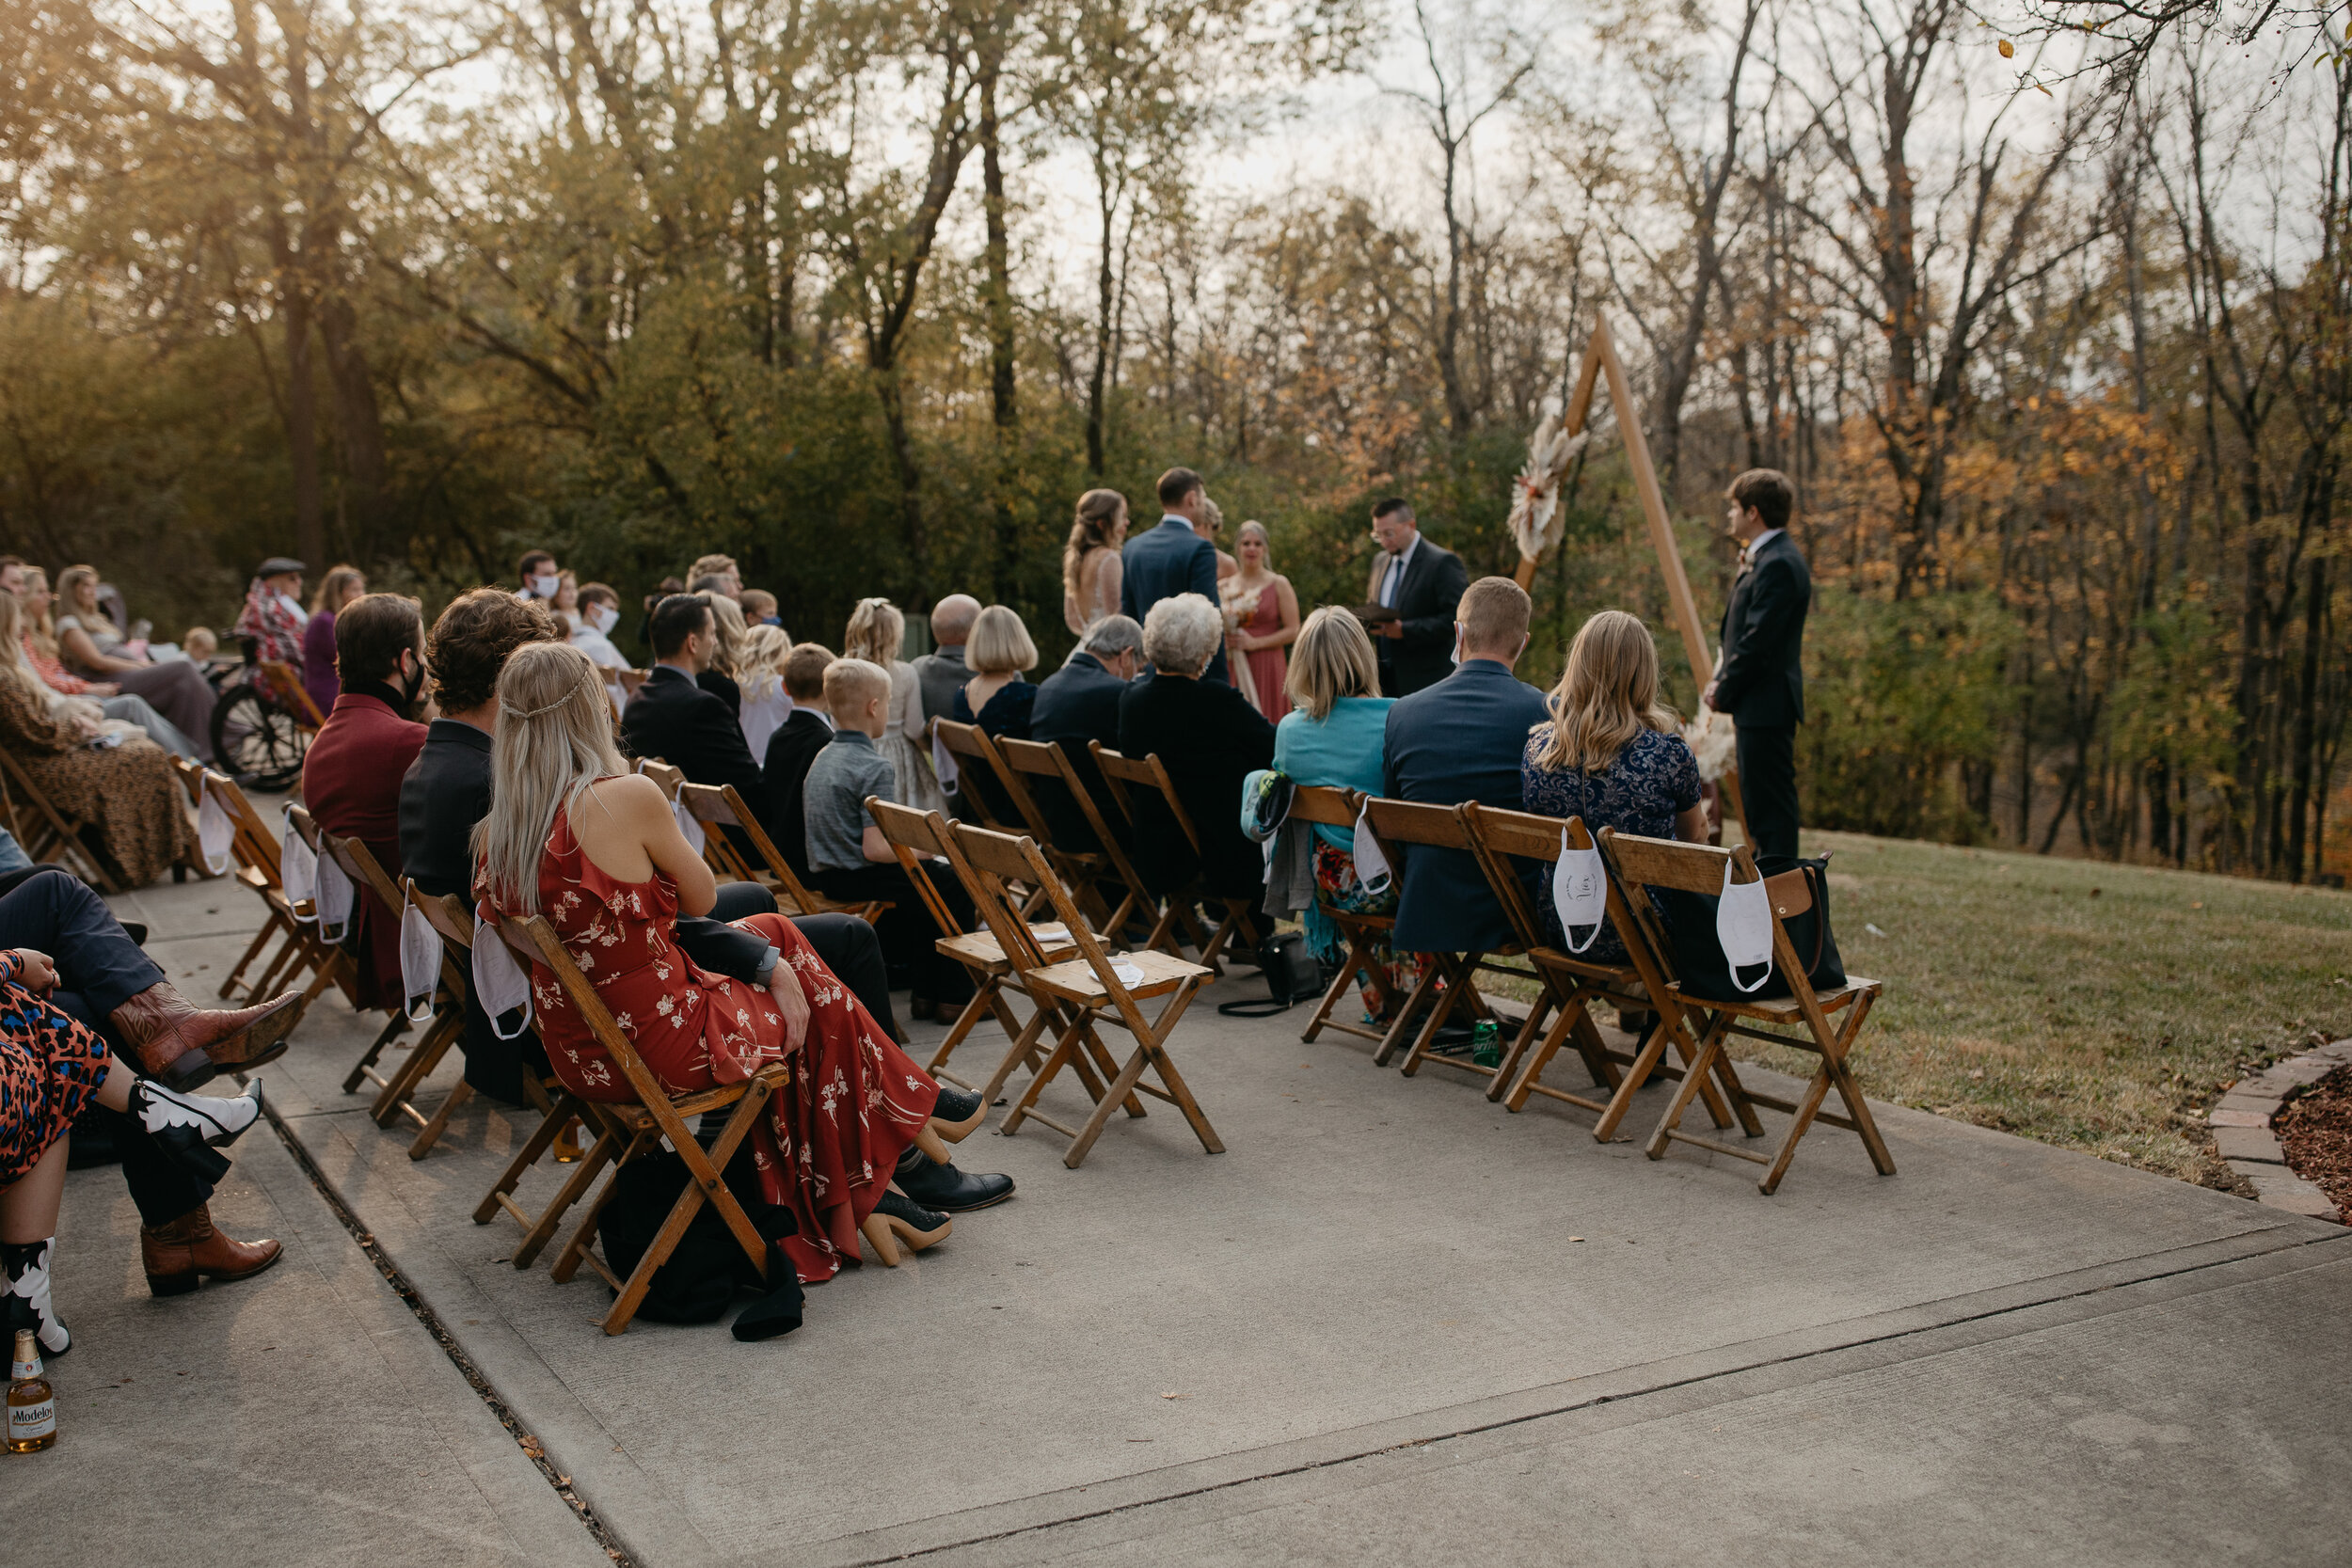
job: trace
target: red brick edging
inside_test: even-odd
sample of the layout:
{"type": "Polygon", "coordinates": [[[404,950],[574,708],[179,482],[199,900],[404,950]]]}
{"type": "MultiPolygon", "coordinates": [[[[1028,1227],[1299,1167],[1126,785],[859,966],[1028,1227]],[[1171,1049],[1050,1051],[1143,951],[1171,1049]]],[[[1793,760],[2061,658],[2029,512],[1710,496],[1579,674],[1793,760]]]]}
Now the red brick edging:
{"type": "Polygon", "coordinates": [[[2352,1060],[2352,1039],[2345,1038],[2274,1064],[2263,1072],[2232,1085],[2206,1116],[2218,1153],[2230,1169],[2253,1184],[2260,1202],[2304,1215],[2339,1220],[2344,1218],[2334,1202],[2321,1189],[2293,1173],[2285,1164],[2282,1149],[2272,1130],[2273,1119],[2293,1091],[2315,1083],[2352,1060]]]}

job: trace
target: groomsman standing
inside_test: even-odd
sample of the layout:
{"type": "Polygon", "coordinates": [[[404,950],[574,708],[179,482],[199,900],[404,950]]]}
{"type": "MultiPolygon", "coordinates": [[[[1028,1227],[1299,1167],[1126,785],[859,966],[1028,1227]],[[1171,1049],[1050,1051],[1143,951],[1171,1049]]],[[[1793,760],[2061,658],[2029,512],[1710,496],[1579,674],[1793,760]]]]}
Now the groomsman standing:
{"type": "Polygon", "coordinates": [[[1811,591],[1807,562],[1786,531],[1796,500],[1790,480],[1776,470],[1754,469],[1738,476],[1729,488],[1728,530],[1744,546],[1723,626],[1715,676],[1701,696],[1708,707],[1734,718],[1739,778],[1755,854],[1794,856],[1798,853],[1799,808],[1793,752],[1795,728],[1804,719],[1801,648],[1811,591]]]}
{"type": "Polygon", "coordinates": [[[1437,684],[1452,674],[1455,610],[1470,584],[1461,559],[1419,533],[1414,509],[1401,498],[1378,500],[1374,509],[1372,532],[1378,548],[1368,580],[1367,596],[1371,604],[1395,612],[1393,617],[1367,623],[1375,640],[1383,696],[1403,697],[1437,684]]]}

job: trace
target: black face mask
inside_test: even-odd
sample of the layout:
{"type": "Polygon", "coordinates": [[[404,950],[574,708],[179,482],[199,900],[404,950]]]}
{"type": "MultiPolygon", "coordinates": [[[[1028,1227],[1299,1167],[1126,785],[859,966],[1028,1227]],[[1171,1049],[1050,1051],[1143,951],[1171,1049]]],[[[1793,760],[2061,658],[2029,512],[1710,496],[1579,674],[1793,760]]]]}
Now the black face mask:
{"type": "Polygon", "coordinates": [[[428,674],[421,658],[417,662],[413,677],[402,684],[400,688],[404,698],[404,708],[413,715],[419,708],[428,674]]]}

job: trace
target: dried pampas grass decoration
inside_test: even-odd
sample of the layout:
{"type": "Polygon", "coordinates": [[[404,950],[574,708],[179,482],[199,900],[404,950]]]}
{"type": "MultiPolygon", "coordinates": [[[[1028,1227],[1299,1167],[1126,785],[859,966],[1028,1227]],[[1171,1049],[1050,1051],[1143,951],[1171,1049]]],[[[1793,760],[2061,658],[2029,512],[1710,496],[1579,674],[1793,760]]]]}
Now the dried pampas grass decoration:
{"type": "Polygon", "coordinates": [[[1703,709],[1698,719],[1683,725],[1681,735],[1693,754],[1703,782],[1714,782],[1734,769],[1736,759],[1736,730],[1730,716],[1703,709]]]}
{"type": "Polygon", "coordinates": [[[1560,541],[1565,521],[1559,506],[1559,490],[1570,465],[1590,442],[1590,431],[1566,436],[1556,416],[1547,416],[1530,444],[1529,457],[1514,485],[1514,499],[1507,522],[1518,552],[1527,560],[1538,560],[1560,541]]]}

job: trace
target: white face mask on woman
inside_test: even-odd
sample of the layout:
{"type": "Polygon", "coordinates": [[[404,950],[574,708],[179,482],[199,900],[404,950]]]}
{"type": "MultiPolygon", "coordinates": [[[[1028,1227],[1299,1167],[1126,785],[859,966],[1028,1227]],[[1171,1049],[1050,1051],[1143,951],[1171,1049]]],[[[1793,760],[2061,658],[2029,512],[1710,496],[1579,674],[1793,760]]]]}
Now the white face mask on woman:
{"type": "Polygon", "coordinates": [[[600,635],[608,635],[619,622],[619,612],[614,606],[600,604],[592,608],[587,614],[589,622],[600,635]]]}

